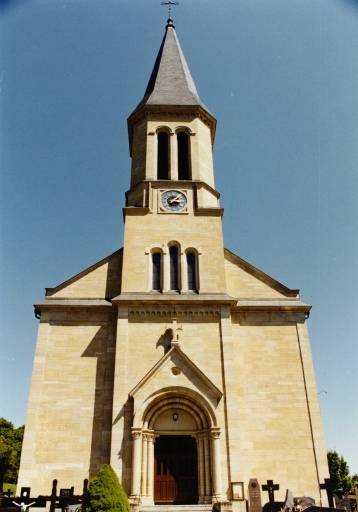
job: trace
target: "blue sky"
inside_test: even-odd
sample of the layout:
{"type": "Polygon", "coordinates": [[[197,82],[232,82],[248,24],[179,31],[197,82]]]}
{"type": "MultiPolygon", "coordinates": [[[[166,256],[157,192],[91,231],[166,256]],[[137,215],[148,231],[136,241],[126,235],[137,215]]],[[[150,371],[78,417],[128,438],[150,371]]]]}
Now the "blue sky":
{"type": "MultiPolygon", "coordinates": [[[[182,0],[172,11],[177,34],[201,98],[218,121],[214,152],[216,185],[225,211],[223,223],[226,247],[287,286],[301,289],[301,300],[314,305],[308,322],[327,448],[336,450],[347,459],[352,473],[358,473],[358,378],[358,263],[358,1],[351,0],[182,0]]],[[[122,246],[124,193],[129,188],[130,166],[126,119],[142,97],[164,33],[168,9],[155,0],[2,0],[0,7],[1,52],[0,57],[0,145],[1,242],[0,291],[0,414],[18,425],[24,424],[38,324],[31,306],[44,297],[44,288],[59,284],[122,246]]]]}

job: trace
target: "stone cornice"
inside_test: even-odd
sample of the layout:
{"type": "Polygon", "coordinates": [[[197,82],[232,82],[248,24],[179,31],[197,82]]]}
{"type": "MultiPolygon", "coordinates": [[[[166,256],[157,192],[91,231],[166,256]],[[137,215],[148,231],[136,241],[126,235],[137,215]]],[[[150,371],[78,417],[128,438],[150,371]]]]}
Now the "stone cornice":
{"type": "Polygon", "coordinates": [[[175,293],[164,293],[154,292],[152,293],[124,293],[112,299],[112,304],[117,305],[129,304],[127,305],[150,304],[167,305],[171,304],[194,305],[208,305],[210,304],[222,306],[234,306],[237,300],[225,294],[207,294],[185,293],[181,294],[175,293]]]}
{"type": "Polygon", "coordinates": [[[233,305],[232,311],[289,311],[293,311],[302,312],[308,314],[312,306],[305,303],[299,300],[282,299],[282,300],[273,299],[253,300],[244,300],[238,300],[234,306],[233,305]]]}
{"type": "Polygon", "coordinates": [[[218,217],[222,217],[224,212],[224,209],[219,207],[199,207],[194,210],[194,215],[197,216],[205,216],[218,217]]]}
{"type": "Polygon", "coordinates": [[[48,298],[43,301],[37,303],[33,306],[39,311],[47,309],[55,308],[56,309],[80,307],[91,308],[103,308],[107,309],[114,308],[110,300],[102,299],[74,299],[58,298],[54,299],[48,298]]]}
{"type": "Polygon", "coordinates": [[[132,156],[133,128],[137,123],[147,119],[151,120],[157,118],[161,120],[171,118],[186,117],[191,116],[200,119],[204,124],[210,128],[212,145],[214,142],[216,127],[216,120],[209,112],[199,105],[188,106],[158,105],[152,105],[150,106],[146,105],[134,112],[127,120],[130,152],[130,156],[132,156]]]}

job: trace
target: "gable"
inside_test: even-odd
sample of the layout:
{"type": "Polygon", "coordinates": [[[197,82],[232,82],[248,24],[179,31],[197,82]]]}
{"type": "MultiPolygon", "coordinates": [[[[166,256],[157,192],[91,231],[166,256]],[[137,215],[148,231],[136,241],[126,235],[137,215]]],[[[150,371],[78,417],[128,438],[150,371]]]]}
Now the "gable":
{"type": "Polygon", "coordinates": [[[46,289],[46,297],[66,299],[111,299],[120,293],[122,269],[122,260],[123,248],[114,253],[73,277],[56,287],[46,289]]]}
{"type": "Polygon", "coordinates": [[[286,297],[294,297],[298,298],[299,294],[299,290],[291,290],[269,276],[255,267],[226,249],[224,249],[225,266],[225,270],[227,289],[227,294],[238,299],[276,299],[286,297]]]}
{"type": "Polygon", "coordinates": [[[134,398],[138,403],[144,402],[155,394],[159,390],[165,391],[173,387],[177,390],[191,390],[195,393],[200,395],[216,406],[222,397],[222,393],[212,382],[185,354],[178,346],[173,346],[144,377],[128,395],[134,398]]]}

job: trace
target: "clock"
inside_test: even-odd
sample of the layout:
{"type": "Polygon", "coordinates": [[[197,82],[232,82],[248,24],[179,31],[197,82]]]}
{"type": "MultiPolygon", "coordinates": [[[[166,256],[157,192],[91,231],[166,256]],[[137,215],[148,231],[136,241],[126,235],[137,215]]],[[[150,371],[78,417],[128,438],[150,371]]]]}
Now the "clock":
{"type": "Polygon", "coordinates": [[[181,211],[185,207],[187,203],[187,199],[184,193],[177,190],[170,190],[162,194],[161,199],[161,203],[164,208],[169,211],[173,212],[177,212],[181,211]]]}

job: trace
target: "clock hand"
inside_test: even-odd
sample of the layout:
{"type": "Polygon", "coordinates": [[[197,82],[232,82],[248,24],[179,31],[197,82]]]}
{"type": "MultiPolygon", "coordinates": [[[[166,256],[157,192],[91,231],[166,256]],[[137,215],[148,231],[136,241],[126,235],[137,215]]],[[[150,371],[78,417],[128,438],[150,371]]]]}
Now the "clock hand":
{"type": "Polygon", "coordinates": [[[170,197],[167,199],[167,203],[169,204],[178,203],[180,200],[180,196],[176,196],[178,197],[170,197]]]}

